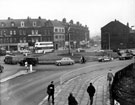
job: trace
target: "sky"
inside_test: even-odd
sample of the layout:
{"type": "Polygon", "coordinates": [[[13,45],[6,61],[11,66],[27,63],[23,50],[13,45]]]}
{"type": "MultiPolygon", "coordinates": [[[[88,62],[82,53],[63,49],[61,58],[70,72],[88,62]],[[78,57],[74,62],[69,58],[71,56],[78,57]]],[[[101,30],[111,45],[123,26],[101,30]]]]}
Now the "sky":
{"type": "Polygon", "coordinates": [[[32,18],[39,18],[37,17],[42,16],[40,17],[46,19],[55,20],[53,19],[61,20],[65,17],[68,23],[71,20],[75,21],[74,22],[75,24],[78,20],[82,25],[86,26],[85,25],[89,26],[90,36],[93,36],[100,35],[101,31],[101,28],[110,22],[115,20],[115,19],[120,21],[121,22],[126,25],[128,21],[130,27],[131,26],[135,26],[135,0],[0,0],[0,19],[6,19],[9,17],[13,18],[14,19],[26,19],[28,16],[32,18]]]}

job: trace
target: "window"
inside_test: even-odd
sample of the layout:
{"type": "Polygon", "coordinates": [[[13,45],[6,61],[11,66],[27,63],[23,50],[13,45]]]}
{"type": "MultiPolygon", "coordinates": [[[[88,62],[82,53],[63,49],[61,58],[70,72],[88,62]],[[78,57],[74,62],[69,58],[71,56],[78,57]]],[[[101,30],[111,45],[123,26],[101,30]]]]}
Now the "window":
{"type": "Polygon", "coordinates": [[[64,32],[64,29],[62,29],[62,32],[64,32]]]}
{"type": "Polygon", "coordinates": [[[21,24],[21,27],[24,27],[24,22],[22,20],[21,24]]]}
{"type": "Polygon", "coordinates": [[[0,29],[0,36],[2,36],[2,31],[0,29]]]}
{"type": "Polygon", "coordinates": [[[33,26],[35,27],[36,26],[36,22],[33,22],[33,26]]]}
{"type": "Polygon", "coordinates": [[[35,30],[35,34],[37,35],[38,34],[38,30],[35,30]]]}
{"type": "Polygon", "coordinates": [[[14,27],[15,25],[15,23],[13,22],[11,22],[11,26],[14,27]]]}
{"type": "Polygon", "coordinates": [[[23,35],[26,35],[26,31],[24,29],[23,31],[23,35]]]}
{"type": "Polygon", "coordinates": [[[20,38],[20,43],[22,43],[22,40],[20,38]]]}
{"type": "Polygon", "coordinates": [[[59,32],[61,32],[61,28],[59,28],[59,32]]]}
{"type": "Polygon", "coordinates": [[[32,35],[34,35],[34,30],[32,30],[32,35]]]}
{"type": "Polygon", "coordinates": [[[10,30],[10,35],[12,35],[12,30],[10,30]]]}
{"type": "Polygon", "coordinates": [[[23,40],[24,44],[26,41],[26,37],[24,37],[23,40]]]}
{"type": "Polygon", "coordinates": [[[16,35],[16,31],[14,29],[14,35],[16,35]]]}
{"type": "Polygon", "coordinates": [[[3,43],[3,41],[1,37],[0,39],[0,43],[3,43]]]}
{"type": "Polygon", "coordinates": [[[61,35],[59,35],[59,39],[61,39],[61,35]]]}
{"type": "Polygon", "coordinates": [[[6,30],[3,31],[4,35],[6,35],[6,30]]]}
{"type": "Polygon", "coordinates": [[[17,41],[16,37],[15,39],[14,37],[14,43],[18,42],[17,41]]]}
{"type": "Polygon", "coordinates": [[[55,36],[55,39],[58,39],[58,36],[55,36]]]}
{"type": "Polygon", "coordinates": [[[12,38],[10,38],[10,43],[12,43],[12,38]]]}
{"type": "Polygon", "coordinates": [[[6,42],[9,43],[9,38],[6,38],[6,42]]]}
{"type": "Polygon", "coordinates": [[[1,26],[4,27],[5,27],[5,23],[1,23],[1,26]]]}
{"type": "Polygon", "coordinates": [[[22,30],[19,30],[19,34],[22,35],[22,30]]]}
{"type": "Polygon", "coordinates": [[[63,34],[62,39],[64,39],[64,35],[63,34]]]}
{"type": "Polygon", "coordinates": [[[58,30],[59,29],[55,28],[55,32],[58,32],[58,30]]]}

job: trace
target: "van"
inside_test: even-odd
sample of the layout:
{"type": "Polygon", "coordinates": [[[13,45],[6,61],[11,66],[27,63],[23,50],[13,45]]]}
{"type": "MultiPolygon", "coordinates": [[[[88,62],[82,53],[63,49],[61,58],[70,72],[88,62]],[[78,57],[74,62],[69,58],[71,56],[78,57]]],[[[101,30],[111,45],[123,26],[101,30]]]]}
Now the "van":
{"type": "Polygon", "coordinates": [[[24,58],[24,59],[19,61],[20,66],[25,66],[25,62],[27,62],[29,67],[29,65],[31,65],[36,66],[38,63],[38,58],[34,57],[28,57],[24,58]]]}
{"type": "Polygon", "coordinates": [[[18,62],[18,58],[15,56],[6,56],[4,60],[4,63],[7,64],[17,64],[18,62]]]}

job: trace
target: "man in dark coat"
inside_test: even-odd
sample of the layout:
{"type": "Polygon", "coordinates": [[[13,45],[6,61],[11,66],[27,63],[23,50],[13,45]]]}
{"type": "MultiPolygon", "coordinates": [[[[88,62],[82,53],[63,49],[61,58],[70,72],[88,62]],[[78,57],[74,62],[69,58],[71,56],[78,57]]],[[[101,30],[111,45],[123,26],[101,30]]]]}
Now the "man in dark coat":
{"type": "Polygon", "coordinates": [[[94,86],[93,86],[91,82],[87,89],[88,95],[89,93],[90,101],[90,105],[94,104],[93,103],[93,97],[95,93],[95,91],[96,91],[94,86]]]}
{"type": "Polygon", "coordinates": [[[48,85],[47,90],[48,97],[48,101],[50,101],[50,97],[52,97],[52,102],[54,105],[54,96],[55,88],[52,80],[50,85],[48,85]]]}
{"type": "Polygon", "coordinates": [[[109,86],[111,86],[113,79],[113,74],[111,69],[110,69],[107,75],[107,81],[109,81],[109,86]]]}
{"type": "Polygon", "coordinates": [[[85,56],[81,56],[80,61],[81,63],[85,63],[86,61],[84,57],[85,56]]]}
{"type": "Polygon", "coordinates": [[[78,105],[78,103],[76,99],[75,98],[71,92],[68,97],[68,105],[78,105]]]}

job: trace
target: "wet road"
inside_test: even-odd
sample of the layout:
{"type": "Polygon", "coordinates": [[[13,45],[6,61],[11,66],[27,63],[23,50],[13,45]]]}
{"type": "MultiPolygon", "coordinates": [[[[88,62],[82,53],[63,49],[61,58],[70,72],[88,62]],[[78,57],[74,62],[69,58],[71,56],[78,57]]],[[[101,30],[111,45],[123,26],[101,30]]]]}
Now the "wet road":
{"type": "Polygon", "coordinates": [[[84,64],[78,64],[71,66],[62,66],[58,67],[54,65],[39,65],[34,68],[37,71],[31,74],[23,75],[13,79],[1,84],[1,102],[2,100],[1,104],[4,105],[38,105],[38,104],[46,95],[46,88],[50,81],[55,80],[53,81],[57,84],[55,85],[59,85],[60,80],[60,76],[72,70],[74,70],[78,68],[80,69],[83,67],[89,66],[88,67],[87,69],[94,70],[100,69],[100,68],[104,69],[115,68],[122,67],[127,65],[132,62],[131,61],[131,60],[129,61],[120,61],[106,62],[102,63],[96,62],[93,63],[91,62],[84,64]]]}

